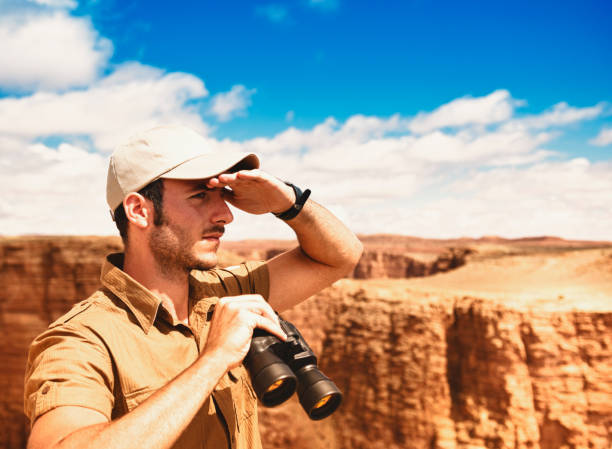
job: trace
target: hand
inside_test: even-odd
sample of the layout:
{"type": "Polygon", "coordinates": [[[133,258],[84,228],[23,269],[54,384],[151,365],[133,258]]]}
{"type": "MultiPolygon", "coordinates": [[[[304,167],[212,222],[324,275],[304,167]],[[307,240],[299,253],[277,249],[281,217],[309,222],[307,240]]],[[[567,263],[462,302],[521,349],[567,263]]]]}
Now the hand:
{"type": "Polygon", "coordinates": [[[214,354],[221,356],[229,369],[238,367],[248,352],[253,334],[253,330],[257,327],[265,330],[285,341],[287,337],[281,328],[276,314],[270,305],[265,301],[261,295],[252,294],[232,297],[224,297],[216,304],[206,344],[202,354],[214,354]]]}
{"type": "Polygon", "coordinates": [[[226,173],[209,179],[207,184],[208,188],[219,188],[228,187],[226,198],[228,202],[239,209],[252,214],[280,213],[290,208],[296,200],[293,189],[280,180],[260,170],[243,170],[235,173],[226,173]]]}

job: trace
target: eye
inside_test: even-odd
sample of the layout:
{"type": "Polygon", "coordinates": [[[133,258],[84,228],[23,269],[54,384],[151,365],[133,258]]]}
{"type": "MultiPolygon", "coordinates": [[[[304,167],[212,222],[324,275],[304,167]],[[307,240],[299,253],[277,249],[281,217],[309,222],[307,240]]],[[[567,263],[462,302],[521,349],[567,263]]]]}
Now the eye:
{"type": "Polygon", "coordinates": [[[204,190],[203,191],[197,192],[198,193],[192,195],[190,198],[199,199],[204,199],[207,195],[208,191],[204,190]]]}

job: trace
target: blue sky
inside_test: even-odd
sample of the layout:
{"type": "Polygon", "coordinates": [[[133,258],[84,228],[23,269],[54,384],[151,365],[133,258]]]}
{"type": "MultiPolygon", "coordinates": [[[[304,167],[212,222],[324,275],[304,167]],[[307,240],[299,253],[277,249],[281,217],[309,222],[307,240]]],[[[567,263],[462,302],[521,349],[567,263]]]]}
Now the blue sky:
{"type": "Polygon", "coordinates": [[[480,96],[502,87],[529,102],[524,113],[540,111],[562,100],[576,106],[587,106],[612,97],[612,27],[612,5],[609,1],[559,2],[546,1],[456,2],[452,1],[336,2],[326,8],[304,0],[278,3],[187,1],[170,8],[166,2],[135,1],[121,2],[101,2],[77,9],[76,13],[90,14],[100,33],[115,42],[114,62],[134,60],[171,71],[184,71],[200,77],[211,91],[227,91],[236,83],[258,89],[248,117],[219,128],[219,135],[227,137],[268,135],[283,130],[286,111],[294,110],[297,125],[312,126],[329,115],[342,120],[356,113],[370,115],[415,114],[465,95],[480,96]],[[285,12],[278,19],[268,10],[285,12]]]}
{"type": "MultiPolygon", "coordinates": [[[[16,178],[5,179],[10,191],[0,203],[0,233],[112,233],[112,226],[97,211],[103,207],[105,159],[122,137],[146,125],[169,121],[187,123],[208,137],[214,145],[261,152],[271,172],[317,188],[320,201],[328,205],[360,233],[390,232],[435,237],[554,234],[572,238],[612,239],[610,190],[612,186],[612,47],[612,6],[608,1],[556,2],[501,1],[497,2],[405,1],[381,2],[302,0],[286,2],[176,2],[95,0],[0,0],[0,123],[0,168],[16,178]],[[84,216],[48,219],[50,205],[68,203],[75,195],[90,199],[84,216]],[[36,215],[22,204],[40,195],[36,215]],[[23,179],[36,170],[40,176],[26,185],[23,179]]],[[[242,216],[235,226],[234,238],[287,236],[286,230],[268,225],[265,219],[250,227],[242,216]]]]}

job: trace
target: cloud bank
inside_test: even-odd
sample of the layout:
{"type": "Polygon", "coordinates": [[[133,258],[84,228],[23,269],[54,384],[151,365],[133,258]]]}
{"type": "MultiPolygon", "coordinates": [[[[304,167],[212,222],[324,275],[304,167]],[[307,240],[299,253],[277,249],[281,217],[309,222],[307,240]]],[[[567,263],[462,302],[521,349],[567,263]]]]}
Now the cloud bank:
{"type": "MultiPolygon", "coordinates": [[[[128,135],[161,123],[183,123],[201,132],[211,146],[260,153],[263,168],[314,192],[312,198],[327,206],[359,233],[393,233],[434,237],[480,236],[494,234],[510,237],[550,234],[571,238],[612,240],[612,209],[609,198],[612,190],[612,163],[569,157],[554,147],[566,129],[605,115],[604,103],[578,108],[562,101],[536,114],[521,114],[526,103],[503,88],[482,96],[460,97],[415,115],[368,116],[356,114],[342,121],[330,117],[305,130],[290,126],[278,134],[241,141],[216,138],[208,116],[220,123],[245,114],[257,90],[240,85],[210,97],[203,80],[189,73],[169,72],[133,61],[117,65],[111,64],[112,43],[98,34],[88,19],[73,17],[65,10],[74,7],[73,1],[36,0],[42,9],[0,19],[0,65],[11,68],[0,72],[0,87],[11,93],[0,98],[0,234],[116,234],[105,203],[105,185],[108,155],[128,135]]],[[[236,211],[236,220],[228,229],[229,239],[292,237],[288,226],[269,217],[247,217],[236,211]]],[[[612,143],[610,129],[604,128],[590,143],[598,146],[612,143]]],[[[293,111],[284,118],[290,123],[293,111]]]]}
{"type": "Polygon", "coordinates": [[[34,13],[6,15],[0,19],[0,86],[24,91],[65,89],[87,85],[96,79],[98,75],[106,65],[113,51],[112,42],[98,35],[88,19],[72,17],[61,11],[57,11],[50,14],[42,14],[34,13]]]}

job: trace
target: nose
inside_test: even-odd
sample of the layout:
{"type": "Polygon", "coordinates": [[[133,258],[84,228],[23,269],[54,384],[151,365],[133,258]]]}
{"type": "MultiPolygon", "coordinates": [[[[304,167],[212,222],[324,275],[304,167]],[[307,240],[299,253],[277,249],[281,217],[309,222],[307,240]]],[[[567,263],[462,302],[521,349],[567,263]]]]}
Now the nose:
{"type": "Polygon", "coordinates": [[[234,217],[227,203],[221,194],[215,195],[215,199],[213,207],[214,212],[211,216],[211,221],[216,224],[228,224],[232,222],[234,217]]]}

